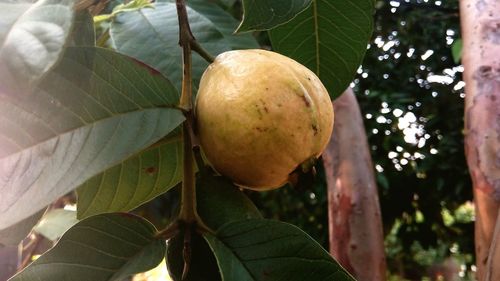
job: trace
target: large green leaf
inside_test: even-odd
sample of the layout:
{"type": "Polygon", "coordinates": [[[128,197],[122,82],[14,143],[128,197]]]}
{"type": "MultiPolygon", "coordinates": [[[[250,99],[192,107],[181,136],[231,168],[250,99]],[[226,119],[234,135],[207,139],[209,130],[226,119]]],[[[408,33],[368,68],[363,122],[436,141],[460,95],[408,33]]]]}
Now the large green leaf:
{"type": "Polygon", "coordinates": [[[339,281],[350,281],[354,280],[321,246],[306,234],[296,227],[282,222],[258,219],[230,223],[223,226],[218,230],[215,236],[205,233],[205,238],[213,250],[218,261],[223,280],[228,281],[236,280],[240,281],[273,280],[301,281],[306,280],[339,281]]]}
{"type": "Polygon", "coordinates": [[[182,177],[182,138],[178,129],[171,134],[154,145],[115,166],[92,178],[78,188],[78,218],[83,218],[102,213],[122,211],[129,211],[167,191],[181,181],[182,177]]]}
{"type": "Polygon", "coordinates": [[[288,22],[309,6],[312,0],[276,0],[272,1],[266,0],[243,0],[243,4],[244,14],[242,22],[238,28],[238,32],[241,32],[257,30],[267,30],[288,22]]]}
{"type": "Polygon", "coordinates": [[[261,214],[251,200],[233,184],[228,180],[220,176],[204,175],[200,175],[197,181],[197,198],[198,210],[204,222],[211,228],[216,230],[226,223],[248,219],[261,218],[261,214]]]}
{"type": "Polygon", "coordinates": [[[131,156],[161,139],[185,120],[180,110],[172,108],[177,104],[178,95],[171,83],[157,72],[134,60],[108,50],[89,47],[67,48],[64,57],[56,68],[47,75],[32,96],[16,96],[0,93],[0,195],[0,230],[10,226],[36,212],[57,198],[82,184],[91,177],[131,156]]]}
{"type": "Polygon", "coordinates": [[[115,213],[95,216],[80,222],[67,231],[54,247],[17,275],[10,279],[10,281],[30,281],[34,280],[43,281],[104,281],[121,280],[133,274],[143,272],[153,268],[161,262],[164,257],[166,246],[164,241],[155,239],[156,229],[152,224],[142,218],[128,214],[115,213]]]}
{"type": "Polygon", "coordinates": [[[232,16],[217,5],[205,0],[190,0],[187,4],[196,11],[206,17],[214,24],[215,28],[223,34],[231,48],[235,50],[242,49],[247,49],[260,48],[260,47],[256,39],[250,33],[242,34],[235,34],[234,32],[238,26],[239,22],[232,16]]]}
{"type": "MultiPolygon", "coordinates": [[[[123,53],[136,58],[152,66],[157,69],[166,76],[179,88],[181,84],[182,70],[182,59],[181,49],[178,43],[178,23],[176,7],[174,3],[157,3],[154,9],[148,8],[137,11],[118,14],[112,21],[110,33],[115,48],[119,51],[123,53]]],[[[206,17],[190,8],[188,8],[188,15],[192,31],[194,35],[201,45],[211,54],[216,55],[230,49],[228,43],[222,34],[217,30],[212,22],[206,17]]],[[[198,85],[201,75],[208,65],[201,56],[193,55],[193,77],[194,85],[198,85]]]]}
{"type": "Polygon", "coordinates": [[[373,24],[374,0],[346,0],[342,1],[324,0],[313,0],[309,8],[290,22],[270,31],[270,38],[274,50],[292,58],[305,65],[318,75],[328,90],[332,98],[338,97],[348,86],[352,80],[365,54],[369,40],[372,34],[373,24]]]}
{"type": "MultiPolygon", "coordinates": [[[[223,177],[210,175],[202,172],[198,174],[197,183],[197,195],[198,211],[204,222],[212,229],[217,229],[226,223],[253,218],[261,218],[259,211],[253,204],[240,190],[229,181],[223,177]]],[[[197,234],[193,234],[193,240],[191,244],[192,252],[192,260],[188,277],[186,281],[203,281],[207,280],[214,281],[220,280],[219,272],[217,268],[217,263],[211,250],[206,241],[197,234]]],[[[169,269],[174,280],[176,281],[181,279],[184,263],[182,258],[182,253],[184,244],[183,233],[180,234],[168,242],[167,258],[169,269]]]]}
{"type": "Polygon", "coordinates": [[[52,68],[59,59],[61,55],[70,32],[73,20],[73,8],[74,0],[40,0],[32,5],[21,2],[10,2],[0,1],[0,76],[2,80],[0,87],[0,92],[15,94],[27,94],[48,70],[52,68]]]}

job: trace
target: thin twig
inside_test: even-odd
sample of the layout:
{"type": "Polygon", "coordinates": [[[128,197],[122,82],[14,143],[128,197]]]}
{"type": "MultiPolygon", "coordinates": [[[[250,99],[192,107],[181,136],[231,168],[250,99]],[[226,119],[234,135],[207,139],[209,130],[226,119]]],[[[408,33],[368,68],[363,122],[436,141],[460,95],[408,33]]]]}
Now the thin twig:
{"type": "Polygon", "coordinates": [[[176,221],[163,230],[159,232],[155,235],[155,238],[159,239],[168,240],[176,236],[181,230],[179,221],[176,221]]]}
{"type": "Polygon", "coordinates": [[[215,59],[212,55],[208,53],[208,51],[203,48],[196,40],[192,40],[190,43],[191,47],[191,49],[197,53],[208,62],[211,63],[213,63],[215,59]]]}

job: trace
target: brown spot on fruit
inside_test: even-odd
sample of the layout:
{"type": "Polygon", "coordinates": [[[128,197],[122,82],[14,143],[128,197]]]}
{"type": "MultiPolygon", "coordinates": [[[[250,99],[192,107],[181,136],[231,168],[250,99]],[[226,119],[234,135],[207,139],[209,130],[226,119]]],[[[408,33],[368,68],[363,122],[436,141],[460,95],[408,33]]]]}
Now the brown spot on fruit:
{"type": "Polygon", "coordinates": [[[319,130],[316,124],[312,124],[312,126],[311,126],[314,132],[315,137],[318,133],[319,131],[319,130]]]}

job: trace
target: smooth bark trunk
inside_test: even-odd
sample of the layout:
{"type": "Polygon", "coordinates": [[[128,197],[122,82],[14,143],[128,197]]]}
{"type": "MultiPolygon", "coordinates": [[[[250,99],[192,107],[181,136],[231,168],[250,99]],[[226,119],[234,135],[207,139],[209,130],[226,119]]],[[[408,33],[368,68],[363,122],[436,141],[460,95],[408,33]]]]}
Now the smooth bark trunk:
{"type": "Polygon", "coordinates": [[[386,280],[386,267],[381,216],[378,195],[370,153],[362,117],[357,101],[351,89],[349,89],[334,102],[335,120],[334,131],[330,142],[323,155],[323,159],[328,182],[330,253],[359,281],[379,281],[386,280]]]}
{"type": "Polygon", "coordinates": [[[490,251],[486,271],[486,281],[496,281],[500,280],[500,214],[497,218],[496,226],[492,242],[490,247],[490,251]]]}
{"type": "MultiPolygon", "coordinates": [[[[462,37],[464,43],[462,61],[465,69],[464,74],[464,79],[466,83],[465,118],[465,149],[469,168],[473,183],[476,212],[475,232],[477,275],[479,281],[486,280],[487,265],[500,203],[500,12],[500,2],[496,0],[461,0],[460,4],[461,12],[462,37]]],[[[498,267],[500,263],[498,260],[488,263],[498,267]]]]}

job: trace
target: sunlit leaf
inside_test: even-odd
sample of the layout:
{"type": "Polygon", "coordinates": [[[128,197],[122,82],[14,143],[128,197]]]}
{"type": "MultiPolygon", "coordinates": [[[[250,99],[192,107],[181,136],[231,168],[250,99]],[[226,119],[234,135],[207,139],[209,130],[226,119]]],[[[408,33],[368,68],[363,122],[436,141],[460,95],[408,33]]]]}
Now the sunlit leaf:
{"type": "MultiPolygon", "coordinates": [[[[182,70],[182,58],[181,49],[178,43],[179,39],[178,32],[178,21],[176,7],[174,3],[156,3],[154,9],[142,9],[138,11],[118,14],[112,22],[110,33],[115,48],[120,52],[138,59],[154,67],[167,77],[179,89],[181,84],[182,70]]],[[[213,56],[230,49],[228,42],[208,18],[188,7],[188,15],[192,31],[198,42],[213,56]]],[[[197,86],[203,72],[208,65],[199,55],[193,54],[193,77],[194,85],[197,86]]]]}
{"type": "Polygon", "coordinates": [[[459,63],[461,59],[462,56],[463,42],[461,39],[456,39],[458,40],[455,40],[451,47],[452,52],[452,56],[455,63],[459,63]]]}
{"type": "Polygon", "coordinates": [[[317,74],[328,90],[331,97],[336,98],[348,87],[361,63],[367,48],[368,43],[372,33],[373,23],[374,0],[346,0],[342,1],[320,0],[313,0],[310,7],[291,21],[272,30],[269,33],[272,44],[274,50],[292,58],[306,66],[317,74]]]}
{"type": "Polygon", "coordinates": [[[38,233],[50,240],[55,241],[59,238],[69,229],[79,221],[76,218],[76,212],[74,211],[62,209],[55,209],[47,212],[36,225],[33,230],[38,233]]]}
{"type": "Polygon", "coordinates": [[[156,230],[152,224],[142,218],[127,214],[115,214],[97,215],[80,222],[67,231],[54,247],[17,275],[10,279],[10,281],[30,281],[34,280],[43,281],[70,281],[118,281],[134,274],[146,271],[153,268],[163,260],[166,246],[164,240],[158,240],[154,237],[156,230]]]}
{"type": "Polygon", "coordinates": [[[0,76],[3,80],[0,84],[0,92],[9,93],[13,95],[27,94],[46,72],[54,66],[59,59],[61,55],[71,29],[74,15],[73,8],[74,0],[40,0],[32,5],[24,2],[0,2],[0,76]]]}
{"type": "Polygon", "coordinates": [[[155,71],[132,59],[105,49],[81,47],[67,48],[64,57],[54,71],[50,72],[31,96],[13,96],[0,93],[0,195],[0,230],[10,226],[36,212],[57,198],[80,185],[93,176],[111,167],[161,139],[179,125],[184,119],[182,113],[174,108],[178,100],[178,94],[169,81],[155,71]]]}

